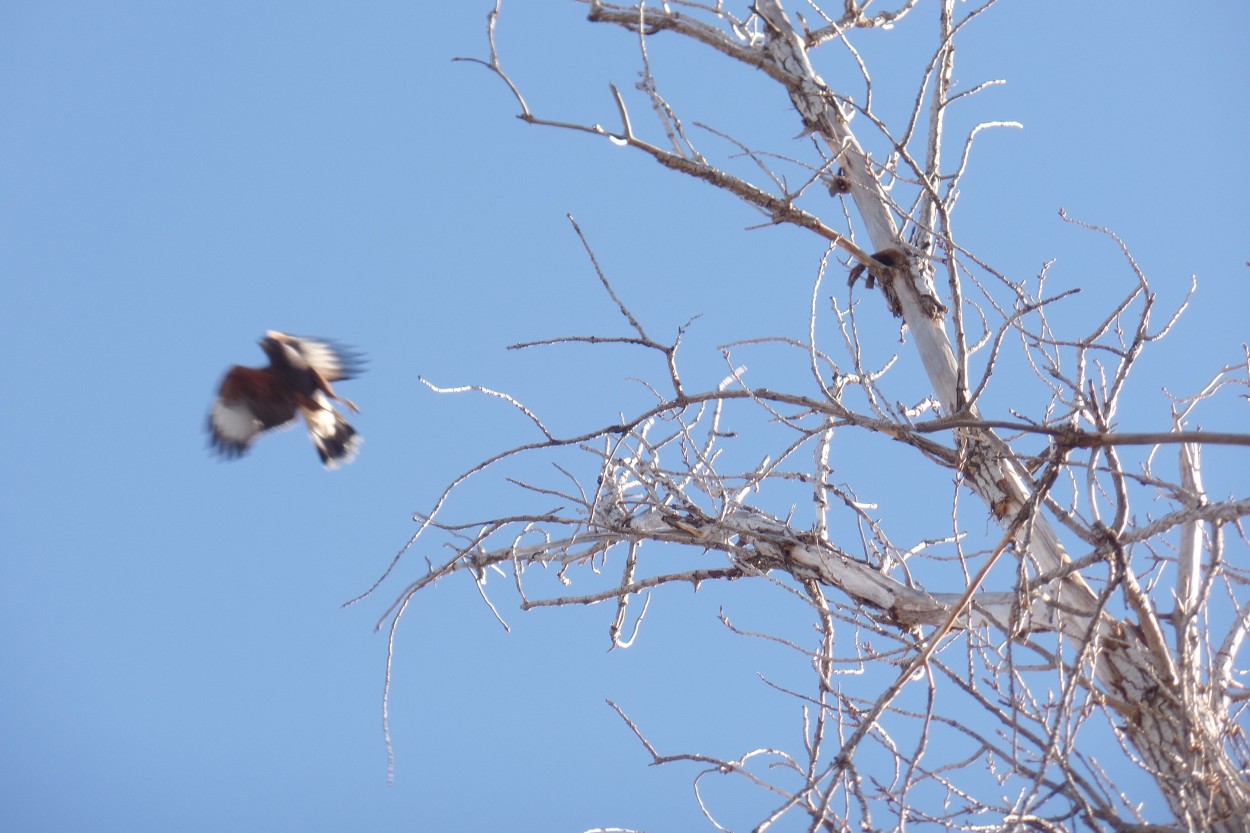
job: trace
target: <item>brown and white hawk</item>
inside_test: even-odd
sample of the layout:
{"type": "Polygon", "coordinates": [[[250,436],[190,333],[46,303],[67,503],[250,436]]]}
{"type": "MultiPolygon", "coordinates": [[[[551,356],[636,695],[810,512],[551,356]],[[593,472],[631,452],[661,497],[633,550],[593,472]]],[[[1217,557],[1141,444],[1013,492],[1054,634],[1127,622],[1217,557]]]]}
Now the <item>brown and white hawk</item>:
{"type": "Polygon", "coordinates": [[[258,342],[270,361],[264,368],[234,366],[225,375],[210,411],[208,422],[211,449],[226,459],[234,459],[243,455],[256,437],[265,431],[286,425],[301,414],[322,463],[329,469],[350,461],[357,452],[361,439],[357,432],[331,404],[331,400],[341,402],[353,411],[358,411],[354,403],[337,395],[329,383],[352,378],[362,372],[362,357],[325,339],[290,335],[271,330],[258,342]]]}

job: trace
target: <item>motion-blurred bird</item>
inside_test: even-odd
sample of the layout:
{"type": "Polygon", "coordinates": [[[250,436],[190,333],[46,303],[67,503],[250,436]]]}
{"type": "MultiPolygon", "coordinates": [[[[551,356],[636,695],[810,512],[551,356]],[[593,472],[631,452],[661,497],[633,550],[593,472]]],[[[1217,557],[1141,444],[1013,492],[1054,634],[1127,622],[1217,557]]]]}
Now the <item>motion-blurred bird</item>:
{"type": "Polygon", "coordinates": [[[351,460],[357,452],[361,439],[355,430],[331,404],[330,400],[341,402],[353,411],[358,411],[354,403],[336,394],[329,383],[352,378],[362,372],[362,357],[324,339],[289,335],[271,330],[258,342],[270,361],[264,368],[234,366],[225,375],[207,418],[211,449],[226,459],[235,459],[245,453],[254,439],[262,432],[285,425],[295,419],[297,412],[304,417],[312,441],[323,464],[330,470],[351,460]]]}

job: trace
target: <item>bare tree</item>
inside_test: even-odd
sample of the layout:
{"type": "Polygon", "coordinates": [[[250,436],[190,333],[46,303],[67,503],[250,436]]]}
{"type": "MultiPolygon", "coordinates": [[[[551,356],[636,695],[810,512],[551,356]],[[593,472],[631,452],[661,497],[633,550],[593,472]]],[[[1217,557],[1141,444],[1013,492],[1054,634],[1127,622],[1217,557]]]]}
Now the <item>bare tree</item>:
{"type": "Polygon", "coordinates": [[[791,693],[803,705],[805,746],[795,752],[759,748],[729,761],[698,754],[661,754],[623,708],[612,706],[657,762],[695,761],[775,795],[774,809],[755,823],[821,830],[899,829],[920,821],[965,830],[1245,830],[1250,816],[1245,701],[1236,660],[1250,621],[1244,553],[1249,498],[1214,499],[1204,491],[1201,451],[1212,444],[1250,446],[1250,435],[1191,429],[1200,405],[1250,386],[1247,356],[1218,368],[1173,403],[1154,434],[1117,431],[1120,400],[1137,362],[1164,337],[1184,308],[1160,314],[1147,278],[1114,232],[1086,225],[1124,251],[1123,296],[1084,332],[1065,323],[1073,292],[1047,293],[1045,268],[1031,281],[1012,280],[960,246],[949,221],[974,141],[982,131],[1011,124],[982,122],[964,136],[947,136],[947,108],[988,85],[955,92],[951,83],[956,38],[993,0],[956,17],[954,0],[939,0],[937,48],[924,69],[910,117],[889,125],[875,114],[870,68],[862,61],[855,91],[830,87],[812,66],[822,49],[854,50],[856,29],[891,26],[918,5],[910,0],[889,11],[849,0],[828,11],[806,4],[815,27],[774,0],[759,0],[738,14],[719,1],[619,5],[589,0],[589,21],[620,27],[639,43],[641,93],[654,115],[645,131],[619,89],[612,87],[612,128],[556,120],[532,111],[495,47],[498,5],[488,18],[489,57],[480,61],[509,89],[525,123],[589,134],[650,157],[677,174],[700,180],[758,209],[762,224],[788,224],[810,231],[828,247],[811,287],[809,329],[779,341],[808,380],[788,390],[755,383],[736,358],[756,343],[728,344],[722,384],[697,391],[683,381],[677,338],[657,341],[618,294],[575,221],[592,267],[627,327],[625,336],[578,335],[512,345],[521,350],[568,342],[655,355],[667,370],[646,383],[653,404],[618,421],[562,437],[547,428],[540,413],[502,392],[464,387],[508,401],[534,428],[536,440],[479,462],[446,488],[389,569],[412,547],[451,546],[451,552],[408,585],[384,617],[393,634],[415,594],[456,573],[471,573],[487,601],[487,577],[508,576],[524,609],[608,602],[616,608],[607,624],[614,646],[629,647],[655,591],[668,585],[755,579],[803,602],[817,628],[810,644],[774,637],[811,660],[811,690],[791,693]],[[658,35],[685,38],[763,72],[786,92],[808,140],[804,158],[759,150],[711,126],[697,125],[702,141],[724,150],[719,161],[704,154],[652,75],[648,50],[658,35]],[[866,436],[906,447],[917,470],[943,472],[950,524],[918,540],[894,540],[890,512],[831,475],[830,450],[866,436]],[[553,459],[557,480],[513,482],[563,508],[448,521],[444,507],[468,479],[537,457],[553,459]],[[921,360],[928,387],[921,391],[870,357],[900,333],[864,330],[849,292],[877,289],[921,360]],[[1165,798],[1172,820],[1150,819],[1092,746],[1113,739],[1165,798]],[[1002,417],[989,419],[982,410],[1006,366],[1025,370],[1035,387],[1002,417]],[[907,686],[927,692],[919,712],[900,703],[907,686]],[[674,568],[673,551],[717,555],[674,568]],[[891,681],[845,672],[865,668],[888,669],[891,681]],[[756,179],[731,171],[746,161],[756,179]],[[739,465],[744,446],[757,463],[739,465]],[[800,493],[806,510],[788,513],[800,493]]]}

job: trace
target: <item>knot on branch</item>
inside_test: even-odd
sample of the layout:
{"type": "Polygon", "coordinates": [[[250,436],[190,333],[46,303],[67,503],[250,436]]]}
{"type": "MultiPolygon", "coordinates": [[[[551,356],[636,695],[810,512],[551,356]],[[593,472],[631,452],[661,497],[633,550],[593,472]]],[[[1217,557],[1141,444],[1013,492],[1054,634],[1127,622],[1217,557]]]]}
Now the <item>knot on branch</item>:
{"type": "Polygon", "coordinates": [[[925,314],[933,320],[940,320],[949,309],[934,296],[923,290],[913,274],[913,268],[910,258],[899,248],[890,248],[873,253],[870,262],[860,262],[850,269],[847,286],[853,286],[860,276],[866,273],[865,286],[872,290],[879,280],[889,310],[894,317],[901,318],[903,313],[896,282],[909,281],[925,314]]]}
{"type": "Polygon", "coordinates": [[[873,253],[871,264],[862,262],[851,268],[848,278],[848,286],[853,287],[857,280],[866,273],[865,284],[867,289],[873,289],[879,280],[889,310],[894,317],[902,317],[902,309],[893,282],[900,277],[906,277],[908,270],[908,257],[896,247],[873,253]]]}
{"type": "Polygon", "coordinates": [[[832,197],[850,193],[852,189],[852,184],[843,167],[839,166],[836,174],[828,178],[827,183],[828,191],[832,197]]]}
{"type": "Polygon", "coordinates": [[[633,509],[626,499],[626,491],[640,484],[632,477],[631,471],[623,461],[608,458],[605,462],[604,468],[598,478],[598,488],[596,497],[591,507],[590,520],[593,525],[609,529],[622,529],[628,526],[633,514],[633,509]]]}
{"type": "Polygon", "coordinates": [[[713,521],[696,507],[692,506],[687,506],[681,515],[671,512],[663,512],[664,521],[670,528],[685,533],[697,542],[706,541],[711,535],[723,533],[713,521]]]}

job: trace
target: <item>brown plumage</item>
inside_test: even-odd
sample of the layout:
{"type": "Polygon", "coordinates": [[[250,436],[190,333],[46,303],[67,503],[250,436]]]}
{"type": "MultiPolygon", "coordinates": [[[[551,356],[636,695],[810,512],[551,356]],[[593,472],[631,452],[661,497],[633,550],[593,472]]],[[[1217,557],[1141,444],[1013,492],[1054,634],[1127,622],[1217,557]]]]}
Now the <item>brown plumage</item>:
{"type": "Polygon", "coordinates": [[[337,395],[329,383],[353,378],[361,372],[361,357],[325,339],[289,335],[269,330],[259,343],[269,359],[269,365],[262,368],[234,366],[225,375],[207,418],[211,449],[226,459],[236,459],[246,452],[255,438],[265,431],[289,424],[298,414],[303,417],[322,464],[331,469],[350,461],[358,450],[361,439],[357,432],[331,404],[332,400],[342,403],[353,411],[358,410],[352,402],[337,395]]]}

